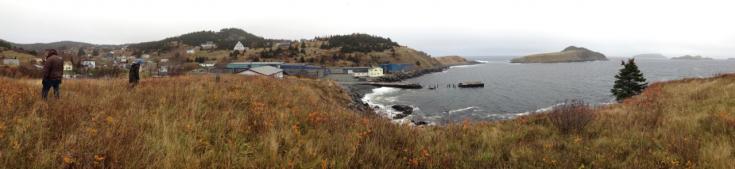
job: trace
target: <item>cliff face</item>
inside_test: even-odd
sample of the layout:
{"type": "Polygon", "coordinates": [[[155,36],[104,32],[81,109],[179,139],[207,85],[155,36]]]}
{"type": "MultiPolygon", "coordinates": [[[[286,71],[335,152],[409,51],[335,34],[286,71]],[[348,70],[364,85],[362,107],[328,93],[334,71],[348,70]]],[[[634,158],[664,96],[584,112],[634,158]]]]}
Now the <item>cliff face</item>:
{"type": "Polygon", "coordinates": [[[601,60],[607,60],[604,54],[597,52],[581,47],[570,46],[566,48],[560,52],[547,53],[531,55],[512,59],[510,63],[548,63],[571,62],[579,62],[601,60]]]}
{"type": "Polygon", "coordinates": [[[473,64],[474,62],[475,61],[470,61],[460,56],[444,56],[440,57],[436,57],[435,59],[440,63],[445,66],[463,65],[468,64],[473,64]]]}

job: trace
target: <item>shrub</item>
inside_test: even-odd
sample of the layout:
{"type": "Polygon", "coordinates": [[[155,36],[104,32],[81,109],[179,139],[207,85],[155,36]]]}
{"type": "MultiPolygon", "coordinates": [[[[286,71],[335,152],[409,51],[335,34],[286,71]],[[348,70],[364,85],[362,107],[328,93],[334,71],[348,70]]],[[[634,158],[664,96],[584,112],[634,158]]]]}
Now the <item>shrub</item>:
{"type": "Polygon", "coordinates": [[[564,134],[568,134],[572,132],[581,132],[595,117],[593,113],[587,104],[580,100],[573,100],[567,101],[562,105],[556,106],[547,116],[550,121],[560,132],[564,134]]]}

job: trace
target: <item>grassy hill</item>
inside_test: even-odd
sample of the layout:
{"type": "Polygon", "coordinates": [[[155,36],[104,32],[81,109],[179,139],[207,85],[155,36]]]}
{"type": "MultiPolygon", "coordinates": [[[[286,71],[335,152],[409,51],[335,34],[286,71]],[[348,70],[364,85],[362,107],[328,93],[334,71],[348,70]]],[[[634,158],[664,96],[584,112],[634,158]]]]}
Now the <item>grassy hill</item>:
{"type": "Polygon", "coordinates": [[[460,56],[444,56],[440,57],[437,57],[436,60],[442,64],[447,66],[458,65],[471,64],[475,62],[476,61],[471,61],[464,58],[460,56]]]}
{"type": "Polygon", "coordinates": [[[40,81],[0,78],[0,165],[10,168],[61,168],[65,167],[98,168],[113,166],[117,168],[583,168],[728,168],[735,165],[735,74],[711,78],[682,80],[653,84],[641,95],[617,104],[589,109],[581,105],[554,110],[550,113],[527,116],[512,120],[493,122],[468,122],[438,126],[417,127],[394,124],[383,118],[363,112],[355,112],[348,107],[351,98],[334,83],[329,81],[298,79],[278,80],[225,75],[219,83],[209,76],[189,76],[143,80],[137,89],[127,90],[125,79],[105,80],[64,80],[62,100],[41,101],[38,95],[40,81]]]}
{"type": "Polygon", "coordinates": [[[526,56],[512,59],[510,63],[548,63],[571,62],[579,62],[601,60],[607,60],[607,58],[602,54],[598,52],[592,51],[588,49],[580,47],[570,46],[559,52],[545,53],[526,56]]]}

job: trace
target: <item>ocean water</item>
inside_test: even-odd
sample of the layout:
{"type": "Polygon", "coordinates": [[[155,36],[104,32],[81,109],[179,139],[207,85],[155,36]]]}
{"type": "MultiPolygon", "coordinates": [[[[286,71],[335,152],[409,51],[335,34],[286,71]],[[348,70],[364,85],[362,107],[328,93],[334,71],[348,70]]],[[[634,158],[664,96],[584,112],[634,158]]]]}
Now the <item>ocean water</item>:
{"type": "MultiPolygon", "coordinates": [[[[400,104],[413,106],[415,113],[397,122],[407,122],[411,120],[424,121],[437,124],[467,120],[492,120],[507,119],[526,114],[547,110],[567,100],[574,99],[579,99],[594,105],[606,104],[614,101],[614,97],[610,93],[614,80],[614,75],[618,73],[622,59],[612,59],[608,61],[580,62],[575,63],[523,64],[509,63],[507,58],[472,58],[485,63],[475,65],[455,66],[443,72],[434,73],[406,80],[424,85],[424,89],[375,88],[372,93],[366,94],[363,100],[372,106],[379,107],[378,113],[390,119],[396,112],[390,109],[391,105],[400,104]],[[465,81],[480,81],[485,83],[485,88],[448,88],[446,84],[456,84],[465,81]],[[431,85],[439,85],[435,91],[426,88],[431,85]]],[[[635,60],[649,83],[653,82],[680,79],[690,77],[707,77],[722,73],[735,73],[735,60],[704,60],[700,61],[672,60],[635,60]]]]}

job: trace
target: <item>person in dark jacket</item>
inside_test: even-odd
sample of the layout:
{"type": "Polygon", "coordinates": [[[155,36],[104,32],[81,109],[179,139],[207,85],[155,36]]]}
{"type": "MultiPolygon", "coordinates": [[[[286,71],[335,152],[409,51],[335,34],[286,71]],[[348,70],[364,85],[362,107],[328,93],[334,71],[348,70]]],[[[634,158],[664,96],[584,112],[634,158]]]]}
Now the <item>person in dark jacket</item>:
{"type": "Polygon", "coordinates": [[[129,75],[129,86],[130,88],[134,88],[137,84],[140,79],[139,74],[141,62],[143,61],[137,60],[131,65],[129,75]]]}
{"type": "Polygon", "coordinates": [[[44,100],[47,100],[50,89],[53,88],[54,90],[54,94],[57,99],[60,98],[60,84],[62,83],[63,71],[63,59],[58,55],[57,51],[53,49],[49,49],[46,53],[47,54],[43,69],[42,90],[42,96],[44,100]]]}

